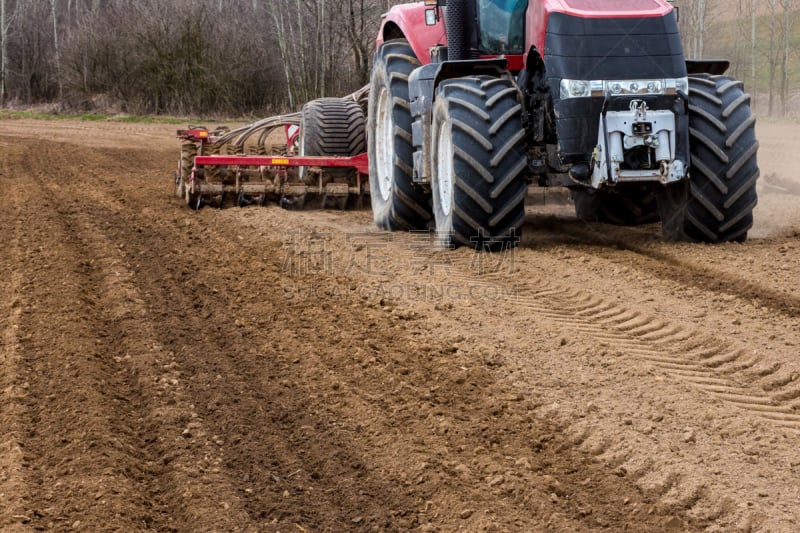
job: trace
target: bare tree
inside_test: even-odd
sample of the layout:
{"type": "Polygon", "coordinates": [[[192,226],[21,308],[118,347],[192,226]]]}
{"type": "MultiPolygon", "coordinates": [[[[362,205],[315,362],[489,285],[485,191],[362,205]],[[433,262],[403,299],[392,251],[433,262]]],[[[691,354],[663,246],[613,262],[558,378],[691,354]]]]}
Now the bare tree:
{"type": "MultiPolygon", "coordinates": [[[[159,0],[0,0],[0,104],[13,100],[29,103],[61,100],[67,108],[89,110],[96,105],[143,113],[255,113],[292,111],[313,98],[345,95],[368,82],[381,13],[404,0],[159,0]]],[[[732,73],[748,81],[751,92],[772,93],[772,111],[777,113],[777,94],[786,110],[800,62],[793,33],[795,0],[682,0],[680,25],[688,57],[721,56],[732,59],[732,73]],[[738,39],[720,35],[723,31],[740,35],[738,39]],[[724,9],[731,15],[717,16],[724,9]]]]}
{"type": "Polygon", "coordinates": [[[768,115],[773,116],[775,89],[775,80],[777,67],[776,62],[776,44],[775,44],[777,20],[776,8],[779,0],[767,0],[770,10],[769,26],[770,30],[768,54],[769,87],[768,104],[768,115]]]}
{"type": "Polygon", "coordinates": [[[788,110],[789,86],[789,64],[791,28],[791,22],[792,0],[781,0],[783,12],[783,49],[781,65],[781,94],[782,114],[786,117],[788,110]]]}
{"type": "Polygon", "coordinates": [[[0,107],[5,103],[6,87],[6,75],[7,53],[8,31],[9,27],[6,18],[6,0],[0,0],[0,107]]]}
{"type": "Polygon", "coordinates": [[[53,29],[53,39],[55,55],[56,69],[56,73],[58,84],[59,101],[63,101],[63,82],[61,74],[61,52],[59,44],[59,36],[57,15],[56,8],[56,0],[50,0],[50,4],[53,29]]]}
{"type": "Polygon", "coordinates": [[[294,99],[292,87],[293,80],[290,68],[289,58],[288,39],[287,25],[284,18],[285,11],[279,8],[271,10],[271,13],[277,34],[277,39],[279,47],[280,57],[283,68],[283,72],[287,89],[287,96],[290,109],[294,109],[294,99]]]}
{"type": "Polygon", "coordinates": [[[705,53],[704,38],[706,31],[706,6],[707,8],[706,0],[696,0],[696,16],[695,39],[695,57],[703,57],[705,53]]]}
{"type": "MultiPolygon", "coordinates": [[[[752,0],[751,11],[751,82],[752,90],[755,94],[757,91],[757,72],[756,68],[757,64],[757,24],[758,0],[752,0]]],[[[757,105],[757,98],[753,98],[753,111],[755,112],[757,105]]]]}
{"type": "Polygon", "coordinates": [[[372,54],[375,46],[375,37],[380,21],[380,14],[381,6],[372,1],[366,0],[347,0],[347,9],[346,30],[355,65],[357,79],[362,86],[369,81],[369,71],[372,54]]]}

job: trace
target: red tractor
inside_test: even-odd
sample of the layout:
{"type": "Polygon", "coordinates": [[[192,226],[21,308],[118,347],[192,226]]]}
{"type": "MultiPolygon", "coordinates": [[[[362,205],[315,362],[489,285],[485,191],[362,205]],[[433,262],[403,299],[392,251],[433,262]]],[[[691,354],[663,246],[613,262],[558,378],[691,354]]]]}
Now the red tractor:
{"type": "Polygon", "coordinates": [[[570,187],[580,219],[629,225],[660,221],[667,239],[712,242],[745,241],[756,203],[757,147],[750,98],[739,81],[724,75],[729,65],[725,60],[685,60],[675,10],[666,0],[429,0],[393,7],[383,18],[371,78],[367,126],[371,200],[376,224],[387,230],[435,228],[445,243],[486,248],[505,247],[518,241],[525,214],[524,204],[529,184],[570,187]]]}

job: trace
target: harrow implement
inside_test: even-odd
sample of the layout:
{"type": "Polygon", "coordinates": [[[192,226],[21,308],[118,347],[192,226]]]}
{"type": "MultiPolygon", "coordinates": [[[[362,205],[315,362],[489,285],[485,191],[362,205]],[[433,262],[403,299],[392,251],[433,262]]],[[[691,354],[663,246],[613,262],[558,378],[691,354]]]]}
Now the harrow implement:
{"type": "Polygon", "coordinates": [[[175,178],[176,195],[194,210],[206,205],[226,206],[276,203],[282,207],[298,209],[309,207],[344,209],[352,205],[360,207],[369,191],[364,110],[367,93],[366,88],[344,98],[324,98],[307,103],[301,112],[267,118],[233,130],[222,128],[214,130],[195,125],[177,132],[177,137],[182,140],[181,154],[175,178]]]}

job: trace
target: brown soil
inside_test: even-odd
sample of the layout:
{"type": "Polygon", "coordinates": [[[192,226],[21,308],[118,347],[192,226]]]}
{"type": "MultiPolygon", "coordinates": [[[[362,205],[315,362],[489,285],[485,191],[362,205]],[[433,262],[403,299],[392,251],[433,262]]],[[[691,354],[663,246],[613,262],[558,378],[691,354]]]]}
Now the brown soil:
{"type": "Polygon", "coordinates": [[[0,528],[4,530],[302,531],[796,531],[800,517],[797,452],[800,426],[800,291],[800,217],[796,208],[800,185],[789,156],[799,126],[773,123],[760,125],[762,173],[758,222],[746,244],[715,246],[663,243],[656,226],[632,229],[577,223],[566,206],[532,206],[520,249],[490,256],[432,250],[426,235],[379,233],[367,212],[292,212],[277,207],[190,211],[172,196],[171,176],[179,149],[170,126],[3,120],[0,124],[0,440],[0,528]]]}

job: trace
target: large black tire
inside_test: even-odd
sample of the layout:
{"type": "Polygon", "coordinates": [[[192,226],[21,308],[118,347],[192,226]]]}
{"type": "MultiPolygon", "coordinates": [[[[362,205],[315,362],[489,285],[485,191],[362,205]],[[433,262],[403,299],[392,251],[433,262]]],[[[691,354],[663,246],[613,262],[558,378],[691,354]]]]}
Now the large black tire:
{"type": "Polygon", "coordinates": [[[757,161],[758,144],[755,134],[755,121],[750,108],[750,96],[743,91],[743,83],[727,76],[703,76],[690,77],[689,119],[691,163],[689,180],[662,189],[659,194],[659,209],[662,220],[662,233],[666,239],[715,243],[730,241],[744,241],[753,223],[753,210],[757,203],[756,183],[759,176],[757,161]]]}
{"type": "Polygon", "coordinates": [[[442,82],[433,113],[432,146],[433,202],[437,233],[440,239],[447,244],[465,245],[481,249],[495,249],[514,245],[518,242],[525,215],[524,202],[528,189],[526,177],[527,160],[524,142],[525,131],[522,125],[522,109],[515,84],[510,79],[485,76],[473,76],[442,82]]]}
{"type": "MultiPolygon", "coordinates": [[[[307,103],[302,107],[300,129],[299,152],[301,156],[353,156],[366,152],[366,122],[361,108],[355,101],[339,98],[322,98],[307,103]]],[[[355,173],[352,169],[326,169],[324,173],[328,181],[345,181],[355,173]]],[[[300,179],[305,182],[308,172],[307,167],[300,167],[300,179]]]]}
{"type": "Polygon", "coordinates": [[[405,38],[384,42],[376,53],[372,70],[368,108],[368,142],[371,204],[376,225],[384,230],[411,230],[426,229],[432,218],[429,196],[424,189],[413,182],[413,172],[412,119],[410,111],[408,81],[409,74],[421,64],[405,38]]]}
{"type": "Polygon", "coordinates": [[[634,185],[630,186],[620,186],[612,190],[579,189],[572,191],[576,215],[579,220],[591,222],[599,222],[621,226],[635,226],[653,223],[659,220],[657,201],[657,189],[650,185],[634,185]]]}

